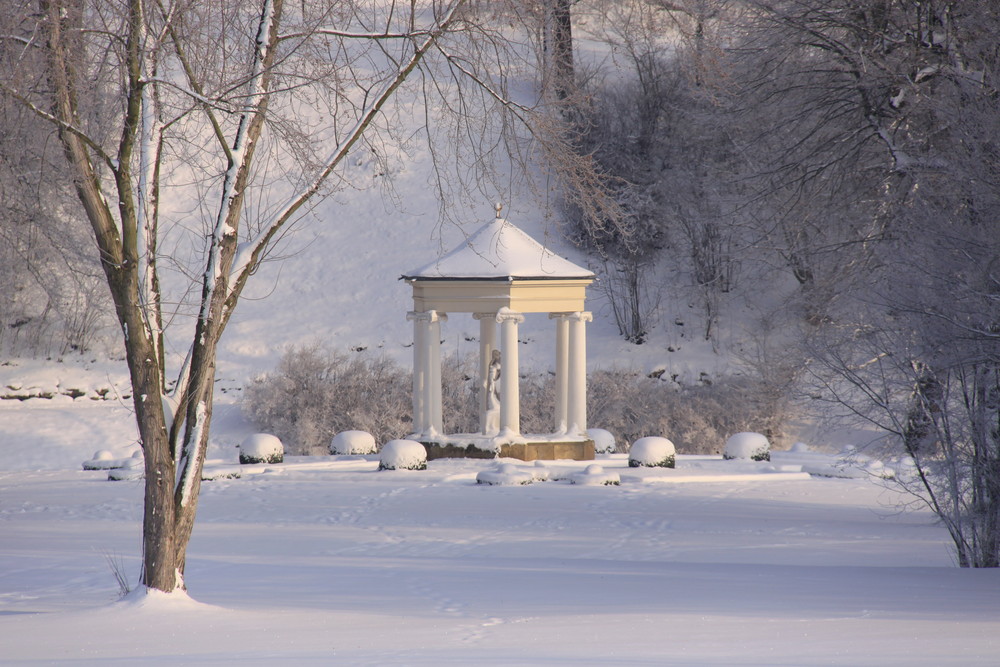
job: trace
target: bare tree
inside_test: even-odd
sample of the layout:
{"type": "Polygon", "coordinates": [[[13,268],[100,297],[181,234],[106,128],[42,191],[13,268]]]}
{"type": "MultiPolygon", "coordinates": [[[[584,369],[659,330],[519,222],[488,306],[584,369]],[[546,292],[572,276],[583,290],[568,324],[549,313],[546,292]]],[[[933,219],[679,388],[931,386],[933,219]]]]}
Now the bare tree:
{"type": "Polygon", "coordinates": [[[609,44],[610,58],[585,79],[588,101],[581,126],[580,151],[594,156],[601,168],[617,179],[616,192],[622,215],[614,221],[596,220],[577,225],[585,245],[600,252],[604,270],[601,283],[624,336],[632,342],[643,342],[657,311],[660,293],[652,279],[660,259],[668,259],[669,272],[685,276],[704,307],[705,339],[713,339],[721,295],[730,291],[735,283],[735,262],[730,251],[736,226],[731,215],[733,183],[727,173],[732,147],[725,125],[728,120],[698,78],[708,69],[704,61],[687,66],[712,44],[705,32],[714,32],[727,4],[722,2],[667,3],[638,1],[621,3],[597,3],[597,15],[588,20],[589,38],[609,44]]]}
{"type": "MultiPolygon", "coordinates": [[[[503,35],[479,23],[461,0],[441,4],[289,3],[273,0],[250,3],[173,3],[162,0],[21,0],[16,5],[18,31],[3,37],[20,48],[7,50],[0,90],[55,127],[72,170],[74,188],[89,220],[120,325],[133,389],[135,416],[145,457],[145,498],[142,584],[169,592],[184,586],[185,553],[194,523],[212,411],[216,349],[248,280],[277,240],[319,197],[348,177],[341,167],[356,146],[378,147],[393,140],[393,103],[417,72],[425,94],[437,93],[458,119],[502,116],[531,124],[533,109],[511,103],[501,80],[487,77],[504,69],[504,61],[487,68],[474,60],[483,53],[506,58],[503,35]],[[455,87],[473,85],[479,96],[463,98],[455,87]],[[180,364],[165,352],[168,348],[188,350],[180,364]],[[196,208],[183,205],[194,194],[196,208]],[[176,275],[192,276],[186,285],[176,275]]],[[[536,137],[544,138],[544,130],[532,125],[536,137]]]]}
{"type": "Polygon", "coordinates": [[[998,214],[1000,158],[993,140],[998,131],[998,55],[993,34],[1000,16],[980,3],[806,0],[783,3],[756,3],[765,31],[756,34],[754,61],[771,65],[752,85],[775,103],[784,140],[766,144],[777,150],[762,161],[778,195],[776,209],[813,233],[785,246],[800,283],[816,279],[818,256],[837,254],[840,273],[827,272],[828,285],[841,302],[834,308],[826,304],[822,326],[813,332],[811,374],[820,383],[816,398],[888,434],[888,443],[907,456],[900,482],[938,515],[951,534],[961,566],[994,567],[1000,565],[1000,409],[998,382],[1000,355],[1000,290],[996,265],[1000,250],[993,222],[998,214]],[[814,226],[806,210],[821,201],[833,223],[827,231],[814,226]]]}
{"type": "MultiPolygon", "coordinates": [[[[111,328],[109,297],[97,259],[88,251],[90,231],[68,179],[69,171],[53,127],[35,116],[14,100],[0,96],[0,115],[4,120],[0,141],[0,350],[20,354],[64,354],[74,350],[85,353],[111,328]]],[[[0,35],[16,31],[15,16],[0,16],[0,35]]],[[[13,40],[0,40],[0,52],[10,56],[24,47],[13,40]]],[[[8,58],[0,56],[0,62],[9,62],[8,58]]]]}

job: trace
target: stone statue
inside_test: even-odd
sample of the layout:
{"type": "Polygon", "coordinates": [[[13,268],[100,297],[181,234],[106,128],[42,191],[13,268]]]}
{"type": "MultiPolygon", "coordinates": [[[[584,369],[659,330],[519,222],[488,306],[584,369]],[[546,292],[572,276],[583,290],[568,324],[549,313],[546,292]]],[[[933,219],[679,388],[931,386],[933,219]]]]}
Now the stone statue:
{"type": "Polygon", "coordinates": [[[501,375],[501,353],[499,349],[493,349],[487,373],[486,383],[487,401],[485,434],[495,434],[499,432],[500,394],[499,382],[501,375]]]}

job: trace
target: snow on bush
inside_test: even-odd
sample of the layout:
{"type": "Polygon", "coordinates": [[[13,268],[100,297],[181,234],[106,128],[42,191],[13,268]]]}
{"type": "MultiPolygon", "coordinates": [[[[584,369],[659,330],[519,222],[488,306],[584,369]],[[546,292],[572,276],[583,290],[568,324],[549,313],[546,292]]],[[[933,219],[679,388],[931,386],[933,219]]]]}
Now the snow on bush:
{"type": "Polygon", "coordinates": [[[545,481],[549,480],[551,476],[551,472],[544,462],[540,460],[534,462],[534,466],[530,470],[534,481],[545,481]]]}
{"type": "MultiPolygon", "coordinates": [[[[852,448],[842,452],[837,458],[810,462],[802,466],[803,471],[816,476],[856,479],[872,478],[885,479],[892,479],[897,477],[897,470],[887,466],[881,461],[860,455],[852,448]]],[[[906,473],[904,472],[901,477],[905,479],[906,473]]]]}
{"type": "Polygon", "coordinates": [[[377,450],[375,437],[367,432],[359,430],[348,430],[339,432],[335,435],[330,444],[329,449],[330,453],[334,455],[363,455],[374,454],[377,450]]]}
{"type": "Polygon", "coordinates": [[[211,481],[225,479],[240,479],[242,476],[242,470],[237,466],[205,466],[202,471],[201,476],[202,481],[211,481]]]}
{"type": "Polygon", "coordinates": [[[262,433],[258,433],[249,436],[239,445],[239,461],[241,464],[278,463],[283,462],[284,448],[280,439],[273,435],[262,433]]]}
{"type": "Polygon", "coordinates": [[[139,459],[141,464],[143,456],[141,449],[134,452],[130,458],[115,458],[113,454],[107,450],[100,450],[96,452],[91,460],[83,462],[82,466],[84,470],[107,470],[131,467],[133,459],[139,459]]]}
{"type": "Polygon", "coordinates": [[[763,383],[745,376],[724,376],[713,378],[711,384],[664,375],[659,378],[629,369],[604,369],[588,374],[588,420],[615,434],[621,443],[633,442],[648,433],[669,434],[676,446],[687,454],[718,454],[721,445],[729,434],[741,431],[760,430],[767,424],[781,424],[782,416],[774,414],[775,406],[765,398],[770,394],[763,383]]]}
{"type": "Polygon", "coordinates": [[[603,486],[612,485],[616,486],[620,484],[620,477],[618,473],[612,472],[608,472],[601,466],[596,464],[592,464],[587,466],[583,472],[577,473],[570,476],[570,482],[573,484],[591,486],[603,486]]]}
{"type": "Polygon", "coordinates": [[[98,450],[93,456],[91,460],[83,462],[82,466],[84,470],[103,470],[120,467],[121,459],[116,459],[110,450],[98,450]]]}
{"type": "Polygon", "coordinates": [[[477,484],[504,486],[509,486],[526,485],[535,481],[535,475],[531,472],[511,463],[498,463],[494,469],[480,471],[476,478],[477,484]]]}
{"type": "Polygon", "coordinates": [[[427,453],[425,448],[421,443],[406,439],[398,439],[390,441],[383,446],[380,455],[379,470],[424,470],[427,466],[427,453]]]}
{"type": "Polygon", "coordinates": [[[617,444],[614,435],[610,432],[604,429],[596,428],[587,429],[587,434],[590,439],[594,441],[595,449],[595,453],[600,454],[610,454],[615,452],[617,444]]]}
{"type": "MultiPolygon", "coordinates": [[[[327,454],[332,437],[342,430],[357,429],[371,433],[378,443],[405,436],[413,426],[409,419],[412,398],[410,371],[388,358],[364,352],[337,353],[321,346],[292,349],[285,353],[276,369],[249,382],[244,388],[242,408],[257,429],[274,434],[289,445],[288,454],[327,454]]],[[[756,399],[766,394],[759,383],[745,377],[715,377],[710,385],[694,382],[681,385],[629,370],[600,370],[588,375],[588,413],[591,423],[600,424],[624,444],[651,432],[668,433],[686,453],[715,454],[728,433],[759,428],[775,420],[769,402],[756,399]]],[[[478,360],[474,357],[450,355],[442,361],[444,431],[448,433],[476,432],[479,427],[479,405],[475,380],[478,376],[478,360]]],[[[521,432],[542,433],[549,431],[555,406],[554,377],[546,373],[528,373],[521,378],[521,432]]]]}
{"type": "Polygon", "coordinates": [[[131,481],[143,479],[144,475],[144,460],[140,457],[133,457],[122,461],[123,465],[108,470],[108,481],[131,481]]]}
{"type": "Polygon", "coordinates": [[[759,433],[749,432],[741,432],[730,437],[726,443],[723,455],[724,460],[743,459],[757,461],[770,461],[770,444],[766,436],[759,433]]]}
{"type": "MultiPolygon", "coordinates": [[[[243,411],[259,430],[275,434],[289,444],[289,454],[320,455],[329,452],[332,437],[342,431],[356,429],[371,433],[378,443],[404,437],[414,426],[409,418],[412,402],[411,372],[388,357],[367,352],[335,352],[323,346],[310,346],[286,351],[276,369],[253,379],[245,387],[242,403],[243,411]]],[[[478,362],[475,358],[449,355],[441,361],[444,432],[454,433],[478,431],[478,401],[473,378],[478,376],[478,362]]],[[[522,428],[531,433],[530,404],[530,383],[522,383],[522,428]]],[[[544,413],[546,426],[551,420],[552,409],[544,413]]]]}
{"type": "Polygon", "coordinates": [[[672,441],[663,437],[649,436],[640,438],[633,443],[629,451],[629,467],[662,467],[675,468],[676,449],[672,441]]]}

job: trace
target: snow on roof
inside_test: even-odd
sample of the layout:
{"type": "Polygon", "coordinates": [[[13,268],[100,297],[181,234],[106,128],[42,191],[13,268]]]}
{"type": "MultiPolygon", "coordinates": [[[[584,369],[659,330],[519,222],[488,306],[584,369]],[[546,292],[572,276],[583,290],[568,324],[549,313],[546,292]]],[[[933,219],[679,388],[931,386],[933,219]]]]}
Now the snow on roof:
{"type": "Polygon", "coordinates": [[[553,253],[523,231],[505,219],[498,217],[479,228],[465,242],[443,256],[424,266],[403,275],[403,279],[434,280],[476,279],[484,280],[523,279],[579,279],[594,278],[594,273],[571,262],[553,253]]]}

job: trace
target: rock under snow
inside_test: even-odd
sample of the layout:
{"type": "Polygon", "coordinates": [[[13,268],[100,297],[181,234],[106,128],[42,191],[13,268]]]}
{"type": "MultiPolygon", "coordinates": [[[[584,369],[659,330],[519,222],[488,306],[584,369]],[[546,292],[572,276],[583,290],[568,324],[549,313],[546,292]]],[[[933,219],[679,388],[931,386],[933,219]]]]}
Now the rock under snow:
{"type": "Polygon", "coordinates": [[[594,441],[595,447],[595,453],[600,454],[610,454],[616,452],[616,441],[614,435],[605,429],[591,428],[586,431],[589,438],[594,441]]]}
{"type": "Polygon", "coordinates": [[[274,463],[282,463],[284,451],[282,442],[275,436],[263,433],[257,433],[249,436],[239,445],[239,462],[243,464],[274,463]]]}
{"type": "Polygon", "coordinates": [[[424,470],[427,466],[427,455],[426,448],[420,443],[413,440],[403,439],[390,440],[383,446],[380,455],[379,470],[424,470]]]}
{"type": "Polygon", "coordinates": [[[675,468],[676,449],[673,443],[667,438],[655,436],[641,437],[633,443],[629,451],[629,467],[656,467],[675,468]]]}
{"type": "Polygon", "coordinates": [[[740,459],[758,461],[770,461],[770,445],[768,439],[760,433],[748,432],[741,432],[732,436],[727,440],[722,458],[727,460],[740,459]]]}
{"type": "Polygon", "coordinates": [[[329,449],[330,453],[334,455],[363,455],[374,454],[377,448],[375,438],[370,433],[359,430],[348,430],[339,432],[335,435],[330,444],[329,449]]]}

